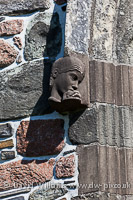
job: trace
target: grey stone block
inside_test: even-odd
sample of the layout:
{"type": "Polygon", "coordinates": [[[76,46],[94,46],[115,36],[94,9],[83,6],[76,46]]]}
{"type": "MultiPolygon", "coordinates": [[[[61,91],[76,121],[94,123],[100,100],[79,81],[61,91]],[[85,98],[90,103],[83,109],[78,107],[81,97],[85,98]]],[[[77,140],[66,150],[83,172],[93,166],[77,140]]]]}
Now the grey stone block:
{"type": "Polygon", "coordinates": [[[119,63],[126,63],[133,64],[133,12],[132,14],[133,8],[133,2],[129,0],[121,0],[119,4],[118,14],[117,19],[117,27],[116,31],[117,35],[116,36],[116,52],[117,58],[119,63]]]}
{"type": "Polygon", "coordinates": [[[116,12],[117,14],[117,1],[111,0],[100,0],[102,1],[96,0],[94,4],[94,8],[92,11],[92,31],[90,45],[90,54],[93,59],[97,59],[104,60],[113,61],[113,53],[114,43],[115,37],[114,39],[115,31],[116,29],[114,28],[116,24],[117,17],[116,12]]]}
{"type": "Polygon", "coordinates": [[[8,123],[4,123],[6,124],[0,124],[0,138],[7,137],[11,137],[12,135],[12,128],[10,124],[8,123]]]}
{"type": "Polygon", "coordinates": [[[43,188],[43,187],[36,190],[32,193],[30,194],[29,199],[30,200],[42,200],[40,199],[47,200],[54,200],[64,195],[68,192],[67,188],[65,186],[61,187],[61,185],[59,188],[59,184],[57,185],[53,185],[53,188],[51,185],[51,188],[43,188]]]}
{"type": "Polygon", "coordinates": [[[37,60],[39,61],[25,63],[25,64],[18,66],[15,68],[0,72],[0,83],[1,81],[0,88],[0,120],[18,118],[30,115],[34,115],[41,114],[49,108],[48,102],[49,92],[49,81],[51,66],[51,62],[42,60],[37,60]]]}
{"type": "Polygon", "coordinates": [[[71,114],[70,117],[69,137],[73,144],[89,144],[89,143],[98,141],[97,132],[97,112],[95,108],[91,108],[91,109],[83,111],[78,112],[75,114],[71,114]]]}
{"type": "Polygon", "coordinates": [[[113,194],[100,192],[95,192],[97,193],[91,193],[83,194],[80,196],[78,196],[71,199],[74,200],[86,200],[84,199],[91,200],[132,200],[133,196],[131,195],[126,195],[122,196],[117,194],[113,194]]]}
{"type": "Polygon", "coordinates": [[[26,60],[30,61],[31,60],[44,57],[56,57],[59,52],[60,52],[62,43],[62,30],[60,22],[58,13],[50,13],[45,12],[37,14],[29,24],[26,31],[25,42],[25,48],[24,53],[26,60]]]}
{"type": "Polygon", "coordinates": [[[67,6],[66,17],[65,36],[65,54],[68,55],[70,51],[72,51],[80,53],[88,54],[88,40],[90,29],[90,20],[91,12],[92,0],[84,0],[84,4],[82,0],[76,0],[74,1],[68,1],[67,6]]]}
{"type": "Polygon", "coordinates": [[[3,160],[14,159],[15,157],[15,151],[2,151],[1,154],[1,159],[3,160]]]}
{"type": "Polygon", "coordinates": [[[92,59],[105,60],[111,62],[115,62],[127,64],[133,64],[133,24],[132,15],[133,5],[131,0],[126,1],[126,0],[119,1],[109,0],[100,0],[102,1],[96,0],[94,1],[90,0],[84,1],[84,3],[80,0],[73,1],[68,1],[66,18],[65,41],[66,39],[65,46],[65,54],[69,54],[70,51],[81,53],[88,53],[91,58],[92,59]]]}
{"type": "Polygon", "coordinates": [[[75,144],[89,144],[94,142],[98,142],[103,145],[106,145],[122,147],[133,147],[133,134],[132,136],[133,128],[133,109],[132,107],[124,106],[119,107],[115,105],[107,104],[103,104],[95,103],[91,108],[81,112],[74,114],[70,115],[70,120],[69,137],[72,143],[75,144]]]}
{"type": "Polygon", "coordinates": [[[0,0],[0,15],[19,15],[24,13],[28,13],[38,10],[44,10],[49,8],[50,6],[50,1],[48,0],[38,0],[40,1],[35,0],[31,0],[27,1],[28,0],[22,0],[18,1],[14,0],[15,1],[10,2],[10,0],[0,0]]]}

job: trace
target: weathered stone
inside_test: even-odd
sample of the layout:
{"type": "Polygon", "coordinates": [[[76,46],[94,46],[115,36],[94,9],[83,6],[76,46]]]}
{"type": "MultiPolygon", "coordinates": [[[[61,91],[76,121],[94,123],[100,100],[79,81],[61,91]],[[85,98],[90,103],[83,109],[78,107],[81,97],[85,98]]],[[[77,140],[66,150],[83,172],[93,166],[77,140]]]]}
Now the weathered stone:
{"type": "Polygon", "coordinates": [[[55,170],[56,172],[56,177],[59,178],[73,177],[75,172],[75,159],[74,155],[71,155],[67,157],[62,157],[57,161],[55,170]]]}
{"type": "Polygon", "coordinates": [[[95,61],[90,61],[89,65],[90,83],[90,101],[93,102],[101,102],[110,103],[118,105],[129,105],[133,106],[133,67],[131,66],[120,65],[116,66],[114,64],[110,63],[101,62],[95,61]]]}
{"type": "Polygon", "coordinates": [[[133,15],[132,11],[133,9],[133,5],[132,1],[128,0],[121,0],[119,4],[118,14],[117,18],[116,41],[116,55],[119,63],[124,63],[133,64],[133,19],[133,15]]]}
{"type": "Polygon", "coordinates": [[[63,185],[53,185],[52,183],[51,188],[45,188],[45,186],[43,186],[43,187],[36,190],[32,193],[30,195],[29,200],[54,200],[64,195],[68,192],[67,188],[63,185]]]}
{"type": "Polygon", "coordinates": [[[23,188],[19,189],[15,190],[15,189],[11,191],[2,192],[0,195],[0,198],[3,198],[12,196],[24,193],[27,193],[31,191],[31,189],[29,188],[23,188]]]}
{"type": "Polygon", "coordinates": [[[102,146],[95,144],[96,145],[84,146],[78,146],[77,150],[79,159],[79,195],[84,194],[90,192],[95,192],[100,191],[114,194],[125,195],[132,195],[133,193],[133,189],[132,185],[133,179],[132,169],[133,165],[133,149],[102,146]]]}
{"type": "Polygon", "coordinates": [[[55,163],[54,159],[50,159],[49,161],[43,160],[22,160],[5,164],[0,165],[0,175],[1,179],[0,186],[0,191],[3,191],[18,188],[23,187],[34,186],[36,185],[45,183],[47,181],[51,180],[53,176],[53,171],[54,163],[55,163]]]}
{"type": "Polygon", "coordinates": [[[104,60],[113,61],[113,54],[114,42],[115,38],[114,37],[115,31],[116,29],[114,28],[116,24],[117,10],[117,1],[111,0],[96,0],[94,3],[94,8],[92,11],[92,24],[91,37],[89,51],[90,54],[93,59],[99,59],[104,60]]]}
{"type": "Polygon", "coordinates": [[[59,52],[60,52],[62,43],[62,30],[60,22],[58,13],[48,13],[45,12],[37,14],[29,24],[26,31],[25,46],[24,54],[27,61],[31,60],[44,57],[56,57],[59,52]]]}
{"type": "Polygon", "coordinates": [[[24,197],[22,196],[17,197],[8,199],[6,200],[24,200],[24,197]]]}
{"type": "Polygon", "coordinates": [[[54,0],[56,4],[61,5],[68,2],[66,1],[68,0],[54,0]]]}
{"type": "Polygon", "coordinates": [[[0,73],[0,120],[18,118],[29,115],[36,115],[41,114],[47,110],[49,109],[48,99],[49,95],[49,80],[51,67],[51,63],[49,61],[45,62],[45,60],[39,60],[37,61],[23,64],[16,67],[12,69],[1,72],[0,73]]]}
{"type": "Polygon", "coordinates": [[[7,42],[3,40],[0,40],[0,68],[3,68],[8,66],[12,64],[15,60],[18,54],[18,53],[14,48],[13,46],[12,46],[7,42]]]}
{"type": "Polygon", "coordinates": [[[22,42],[20,37],[14,37],[13,39],[14,41],[14,43],[21,51],[22,47],[22,42]]]}
{"type": "Polygon", "coordinates": [[[18,34],[22,32],[23,30],[23,20],[18,19],[20,20],[11,20],[5,21],[0,23],[0,36],[8,36],[18,34]]]}
{"type": "Polygon", "coordinates": [[[2,141],[0,141],[0,149],[6,148],[9,147],[14,147],[13,140],[11,138],[10,140],[2,141]]]}
{"type": "Polygon", "coordinates": [[[28,0],[30,1],[25,0],[21,0],[17,2],[18,1],[12,1],[12,3],[8,0],[0,0],[0,15],[4,15],[8,14],[15,15],[19,15],[24,13],[28,13],[32,12],[36,10],[44,10],[49,8],[50,6],[50,1],[48,0],[28,0]]]}
{"type": "Polygon", "coordinates": [[[70,115],[70,121],[69,134],[69,138],[73,144],[85,144],[98,141],[97,136],[97,113],[95,109],[93,108],[91,108],[91,109],[83,111],[78,112],[70,115]]]}
{"type": "Polygon", "coordinates": [[[87,0],[84,0],[84,4],[82,0],[76,0],[74,1],[68,1],[67,6],[66,17],[65,36],[65,55],[69,55],[70,51],[75,52],[81,53],[88,54],[88,38],[90,27],[90,22],[91,10],[92,2],[87,0]]]}
{"type": "Polygon", "coordinates": [[[38,156],[51,155],[58,154],[63,149],[64,145],[64,121],[61,119],[56,119],[54,120],[40,120],[22,121],[20,124],[17,130],[17,149],[18,153],[24,156],[38,156]]]}
{"type": "Polygon", "coordinates": [[[91,193],[83,194],[77,197],[72,198],[72,200],[86,200],[84,199],[91,200],[108,200],[106,199],[111,200],[132,200],[133,196],[131,195],[126,195],[122,196],[117,194],[106,193],[100,192],[94,192],[96,193],[91,193]]]}
{"type": "Polygon", "coordinates": [[[0,124],[0,138],[7,137],[11,137],[12,135],[12,128],[10,124],[11,123],[6,123],[4,124],[0,124]]]}
{"type": "Polygon", "coordinates": [[[91,108],[87,110],[77,113],[70,115],[70,120],[69,137],[73,144],[89,144],[93,142],[98,142],[103,145],[107,145],[122,147],[133,147],[133,134],[132,136],[133,128],[133,109],[132,107],[124,106],[119,107],[119,106],[108,104],[101,104],[95,103],[97,104],[93,104],[91,108]]]}
{"type": "Polygon", "coordinates": [[[128,1],[124,0],[120,1],[108,0],[97,0],[93,1],[91,0],[82,2],[81,0],[77,0],[73,1],[68,1],[66,18],[65,41],[65,54],[70,54],[70,51],[75,52],[87,53],[87,49],[91,59],[106,60],[110,62],[115,62],[127,64],[133,64],[133,27],[132,12],[133,8],[132,1],[128,0],[128,1]]]}
{"type": "Polygon", "coordinates": [[[14,159],[15,157],[15,151],[2,151],[1,154],[1,159],[3,160],[14,159]]]}

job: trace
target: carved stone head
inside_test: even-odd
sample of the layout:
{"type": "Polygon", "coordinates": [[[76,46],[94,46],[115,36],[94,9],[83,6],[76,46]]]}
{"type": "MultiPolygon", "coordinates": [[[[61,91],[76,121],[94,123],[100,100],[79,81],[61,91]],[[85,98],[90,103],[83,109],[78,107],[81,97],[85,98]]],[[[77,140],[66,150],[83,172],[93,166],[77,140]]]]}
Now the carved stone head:
{"type": "Polygon", "coordinates": [[[54,62],[52,69],[50,80],[50,85],[51,95],[49,98],[49,102],[52,107],[54,107],[54,109],[60,112],[62,111],[63,112],[73,110],[73,108],[76,106],[73,106],[81,103],[81,95],[79,91],[78,90],[79,85],[82,81],[84,77],[85,69],[84,64],[78,58],[74,57],[63,57],[65,58],[61,58],[54,62]]]}

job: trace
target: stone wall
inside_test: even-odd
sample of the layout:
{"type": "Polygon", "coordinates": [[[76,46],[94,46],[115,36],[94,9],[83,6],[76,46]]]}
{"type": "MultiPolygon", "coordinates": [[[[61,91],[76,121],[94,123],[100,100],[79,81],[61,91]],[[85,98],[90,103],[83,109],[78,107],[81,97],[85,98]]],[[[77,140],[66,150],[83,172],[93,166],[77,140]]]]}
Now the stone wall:
{"type": "Polygon", "coordinates": [[[132,72],[133,66],[133,54],[132,39],[133,28],[132,24],[133,18],[132,11],[133,5],[132,1],[97,0],[93,1],[89,0],[84,1],[78,0],[73,1],[68,1],[66,18],[65,55],[77,55],[80,53],[88,56],[89,62],[89,68],[90,108],[69,115],[69,138],[73,145],[77,145],[78,163],[79,171],[78,182],[79,180],[78,196],[71,199],[117,200],[126,200],[133,199],[133,148],[132,144],[133,114],[133,76],[132,72]]]}
{"type": "Polygon", "coordinates": [[[53,200],[57,199],[64,200],[76,199],[101,200],[133,200],[133,66],[133,31],[132,27],[133,17],[132,13],[133,5],[132,0],[120,0],[116,1],[112,0],[68,0],[44,0],[14,1],[11,3],[7,0],[4,1],[0,0],[0,93],[0,199],[11,200],[53,200]],[[82,89],[83,96],[85,92],[85,104],[89,106],[87,109],[79,110],[67,115],[62,115],[52,109],[48,103],[49,91],[49,81],[52,63],[59,58],[67,55],[73,55],[81,59],[86,66],[85,83],[84,81],[85,88],[82,89]]]}
{"type": "Polygon", "coordinates": [[[64,38],[66,10],[66,1],[57,1],[55,2],[46,0],[40,1],[13,1],[11,5],[9,1],[0,1],[0,49],[0,126],[0,199],[16,200],[67,199],[78,195],[77,187],[78,179],[78,166],[77,161],[76,146],[71,144],[68,137],[68,116],[63,116],[51,109],[48,103],[49,91],[49,80],[52,63],[56,60],[64,55],[64,38]]]}

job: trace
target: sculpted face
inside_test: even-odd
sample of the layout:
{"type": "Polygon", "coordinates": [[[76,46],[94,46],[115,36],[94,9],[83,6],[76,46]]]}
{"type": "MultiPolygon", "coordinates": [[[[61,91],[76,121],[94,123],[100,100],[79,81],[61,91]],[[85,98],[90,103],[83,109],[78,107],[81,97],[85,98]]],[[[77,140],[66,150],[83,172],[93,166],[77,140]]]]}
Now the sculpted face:
{"type": "Polygon", "coordinates": [[[54,104],[55,106],[55,102],[60,103],[63,105],[63,102],[65,102],[65,106],[70,103],[70,100],[74,102],[74,101],[77,102],[77,101],[81,103],[81,96],[78,90],[79,85],[82,81],[84,77],[84,68],[83,64],[79,59],[71,57],[67,57],[57,60],[53,66],[51,76],[50,87],[51,85],[51,95],[49,99],[49,101],[51,105],[54,104]]]}
{"type": "Polygon", "coordinates": [[[64,100],[70,98],[81,98],[81,96],[78,91],[79,90],[77,90],[80,83],[82,79],[81,73],[76,70],[72,70],[74,71],[70,71],[65,73],[61,73],[61,74],[57,76],[56,81],[55,79],[56,89],[57,89],[59,94],[60,94],[62,100],[64,100]]]}

